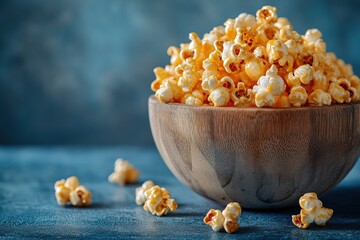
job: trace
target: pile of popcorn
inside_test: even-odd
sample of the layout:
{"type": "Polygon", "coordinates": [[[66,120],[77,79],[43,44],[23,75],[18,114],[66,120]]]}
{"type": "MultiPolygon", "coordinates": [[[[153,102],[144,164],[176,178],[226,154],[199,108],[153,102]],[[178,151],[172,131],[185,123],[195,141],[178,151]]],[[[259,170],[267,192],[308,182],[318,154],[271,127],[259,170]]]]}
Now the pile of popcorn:
{"type": "Polygon", "coordinates": [[[223,26],[216,27],[201,39],[196,33],[190,33],[189,37],[191,42],[187,44],[181,44],[179,48],[173,46],[168,49],[168,53],[171,57],[170,64],[164,68],[158,67],[154,69],[156,79],[152,82],[151,87],[159,101],[166,103],[180,103],[198,106],[204,105],[215,106],[258,107],[285,107],[318,106],[352,102],[360,100],[360,81],[358,76],[354,75],[351,65],[336,57],[334,53],[326,52],[326,45],[322,38],[321,32],[317,29],[308,29],[304,36],[296,32],[289,21],[285,18],[278,18],[276,7],[266,6],[256,12],[256,17],[250,14],[243,13],[234,19],[228,19],[223,26]]]}

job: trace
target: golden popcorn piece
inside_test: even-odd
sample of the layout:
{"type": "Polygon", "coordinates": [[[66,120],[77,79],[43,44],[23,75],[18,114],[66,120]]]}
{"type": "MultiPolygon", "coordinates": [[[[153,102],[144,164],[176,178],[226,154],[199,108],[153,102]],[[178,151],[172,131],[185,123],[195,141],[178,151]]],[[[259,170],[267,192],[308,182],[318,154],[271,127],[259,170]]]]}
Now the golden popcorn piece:
{"type": "Polygon", "coordinates": [[[65,186],[65,180],[63,179],[61,180],[56,182],[54,186],[55,191],[55,195],[58,205],[66,205],[67,203],[70,199],[70,192],[71,190],[65,186]]]}
{"type": "Polygon", "coordinates": [[[310,224],[302,221],[301,218],[301,214],[296,214],[298,215],[292,215],[292,221],[294,225],[300,228],[304,229],[308,228],[310,224]]]}
{"type": "Polygon", "coordinates": [[[238,219],[241,215],[242,210],[238,202],[230,202],[222,212],[219,210],[210,209],[206,215],[203,220],[204,223],[212,227],[213,230],[218,232],[219,231],[224,228],[227,233],[233,233],[237,231],[239,227],[238,220],[238,219]]]}
{"type": "Polygon", "coordinates": [[[302,196],[299,200],[299,204],[302,209],[301,208],[300,214],[292,216],[292,221],[294,225],[300,228],[307,228],[313,222],[314,222],[319,226],[325,226],[326,222],[331,218],[333,214],[333,210],[328,208],[323,207],[323,206],[322,202],[318,199],[317,194],[312,192],[313,193],[307,193],[302,196]]]}
{"type": "Polygon", "coordinates": [[[320,89],[317,89],[311,93],[308,97],[308,101],[310,105],[320,106],[327,105],[331,105],[331,96],[329,93],[325,92],[324,91],[320,89]]]}
{"type": "Polygon", "coordinates": [[[292,106],[296,107],[300,107],[306,103],[307,101],[308,95],[304,87],[300,86],[296,86],[292,88],[291,89],[289,96],[289,102],[292,106]]]}
{"type": "Polygon", "coordinates": [[[72,177],[67,178],[65,182],[64,186],[70,189],[71,190],[73,190],[80,185],[79,182],[78,178],[74,176],[70,176],[72,177]]]}
{"type": "Polygon", "coordinates": [[[219,210],[210,209],[206,215],[203,220],[204,223],[212,227],[213,230],[217,232],[223,229],[223,225],[225,220],[223,216],[221,211],[219,210]]]}
{"type": "Polygon", "coordinates": [[[239,227],[238,220],[239,217],[241,216],[242,210],[238,202],[230,202],[222,212],[223,215],[225,219],[224,224],[224,228],[227,233],[233,233],[237,231],[239,227]]]}
{"type": "Polygon", "coordinates": [[[149,212],[154,215],[161,216],[166,215],[170,209],[171,212],[172,211],[176,211],[176,210],[178,206],[175,200],[171,198],[170,194],[167,189],[163,188],[160,188],[160,187],[156,185],[145,191],[144,193],[146,200],[143,207],[144,210],[149,212]]]}
{"type": "Polygon", "coordinates": [[[90,205],[91,203],[91,199],[92,195],[90,191],[85,186],[81,185],[80,185],[70,192],[70,201],[73,206],[81,207],[90,205]]]}
{"type": "Polygon", "coordinates": [[[62,180],[56,182],[54,186],[55,191],[55,195],[58,205],[65,205],[70,201],[73,206],[81,207],[83,206],[87,206],[91,204],[91,197],[92,195],[89,189],[82,185],[78,185],[80,184],[78,178],[74,176],[72,176],[68,178],[67,177],[66,182],[63,178],[62,180]]]}
{"type": "Polygon", "coordinates": [[[128,162],[122,159],[117,159],[114,164],[114,171],[108,178],[109,182],[117,183],[121,186],[124,186],[125,184],[137,182],[140,172],[128,162]]]}
{"type": "Polygon", "coordinates": [[[135,195],[136,193],[136,200],[135,200],[137,205],[143,205],[145,203],[146,199],[145,194],[144,195],[145,191],[146,191],[152,187],[155,186],[154,182],[150,181],[152,180],[147,180],[149,181],[144,182],[141,187],[136,188],[135,195]]]}
{"type": "Polygon", "coordinates": [[[360,101],[360,88],[359,79],[353,72],[351,65],[347,64],[333,53],[326,51],[326,44],[322,38],[322,33],[317,29],[309,29],[303,36],[295,31],[287,18],[278,17],[276,8],[271,6],[265,6],[256,12],[256,17],[250,14],[243,13],[234,19],[228,19],[223,26],[215,27],[201,38],[195,33],[189,33],[190,42],[181,44],[180,47],[169,47],[170,64],[162,68],[154,68],[156,79],[151,83],[151,88],[158,100],[165,103],[181,103],[196,106],[209,106],[224,107],[228,106],[243,107],[277,107],[321,106],[342,103],[360,101]],[[283,84],[276,85],[272,88],[260,90],[258,82],[262,78],[268,75],[267,71],[271,70],[273,64],[277,68],[278,78],[283,80],[283,84]],[[220,81],[225,78],[232,78],[233,86],[224,86],[220,81]],[[240,82],[246,87],[246,94],[238,94],[243,90],[235,90],[240,82]],[[284,90],[277,88],[284,84],[284,90]],[[277,89],[282,93],[275,93],[277,89]],[[345,79],[349,84],[345,83],[345,79]]]}

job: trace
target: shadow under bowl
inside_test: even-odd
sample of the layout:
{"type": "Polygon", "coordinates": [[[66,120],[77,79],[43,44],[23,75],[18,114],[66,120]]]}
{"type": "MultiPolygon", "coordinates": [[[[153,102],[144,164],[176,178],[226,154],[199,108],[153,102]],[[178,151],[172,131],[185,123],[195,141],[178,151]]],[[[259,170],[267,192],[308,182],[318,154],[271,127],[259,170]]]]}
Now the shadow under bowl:
{"type": "Polygon", "coordinates": [[[233,201],[239,202],[242,207],[257,209],[288,207],[297,204],[300,196],[307,192],[315,192],[320,195],[329,190],[342,180],[351,169],[360,155],[360,103],[355,103],[317,107],[283,108],[284,109],[256,108],[215,107],[205,106],[198,107],[179,104],[163,104],[152,95],[149,99],[149,116],[152,133],[157,147],[164,161],[173,174],[183,183],[201,195],[223,204],[233,201]]]}

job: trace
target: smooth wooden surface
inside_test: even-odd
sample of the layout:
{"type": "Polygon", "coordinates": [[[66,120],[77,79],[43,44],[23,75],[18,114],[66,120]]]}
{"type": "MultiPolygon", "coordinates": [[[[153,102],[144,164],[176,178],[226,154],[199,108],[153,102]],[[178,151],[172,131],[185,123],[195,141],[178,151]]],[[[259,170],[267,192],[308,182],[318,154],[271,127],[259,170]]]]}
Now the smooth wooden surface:
{"type": "Polygon", "coordinates": [[[203,196],[224,204],[230,201],[238,201],[244,208],[275,208],[296,205],[300,196],[307,192],[313,191],[321,195],[339,183],[352,168],[360,154],[360,103],[352,104],[336,105],[325,107],[311,107],[280,109],[235,108],[197,107],[177,104],[164,104],[158,101],[153,96],[149,98],[149,114],[152,133],[157,147],[164,161],[175,176],[182,182],[203,196]]]}
{"type": "Polygon", "coordinates": [[[321,198],[325,206],[334,209],[334,215],[325,227],[312,226],[305,230],[295,227],[291,221],[291,215],[299,213],[299,205],[293,208],[262,211],[250,211],[245,208],[239,220],[240,228],[236,234],[227,234],[223,232],[216,233],[208,226],[204,224],[202,219],[210,208],[220,209],[224,207],[197,194],[178,181],[166,167],[155,147],[150,148],[138,147],[122,147],[106,148],[102,147],[80,148],[58,147],[0,147],[0,239],[182,239],[268,239],[272,240],[287,239],[357,239],[360,234],[360,160],[348,176],[335,188],[321,198]],[[151,215],[135,204],[135,188],[148,178],[168,189],[179,204],[177,211],[161,218],[151,215]],[[93,204],[87,208],[60,207],[56,204],[53,185],[54,181],[74,174],[93,192],[93,204]],[[122,187],[108,182],[107,177],[113,170],[114,159],[122,157],[128,160],[141,171],[139,183],[122,187]]]}

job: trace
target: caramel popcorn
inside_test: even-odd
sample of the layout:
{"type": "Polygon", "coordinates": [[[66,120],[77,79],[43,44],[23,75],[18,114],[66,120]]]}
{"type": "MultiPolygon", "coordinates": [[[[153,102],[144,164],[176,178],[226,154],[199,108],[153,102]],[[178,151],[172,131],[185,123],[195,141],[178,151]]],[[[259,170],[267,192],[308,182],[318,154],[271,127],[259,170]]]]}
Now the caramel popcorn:
{"type": "Polygon", "coordinates": [[[154,215],[156,214],[158,216],[162,216],[167,214],[169,210],[172,211],[176,211],[176,210],[178,206],[175,200],[171,198],[170,194],[167,189],[163,188],[160,188],[160,187],[156,185],[145,191],[144,194],[146,200],[143,207],[145,211],[147,211],[154,215]]]}
{"type": "Polygon", "coordinates": [[[317,29],[310,29],[303,35],[296,32],[288,19],[278,16],[276,7],[265,6],[256,12],[256,16],[250,14],[242,13],[234,19],[228,19],[223,26],[215,27],[201,38],[195,33],[189,33],[190,43],[181,44],[179,48],[169,46],[170,64],[162,68],[158,67],[154,69],[156,78],[151,85],[151,89],[155,92],[155,97],[160,101],[166,103],[180,103],[195,106],[209,106],[224,107],[228,106],[243,107],[270,107],[279,108],[286,107],[319,106],[352,102],[360,100],[360,86],[359,79],[353,72],[351,65],[347,64],[333,53],[326,52],[326,44],[322,38],[322,33],[317,29]]]}
{"type": "Polygon", "coordinates": [[[56,182],[54,186],[55,192],[55,196],[58,204],[61,205],[65,205],[70,201],[73,206],[81,207],[83,206],[87,206],[91,204],[91,197],[92,195],[89,189],[82,185],[80,185],[78,178],[74,176],[72,176],[68,178],[67,177],[66,181],[63,179],[59,181],[56,182]]]}
{"type": "Polygon", "coordinates": [[[122,186],[123,186],[128,183],[134,183],[138,180],[139,172],[136,168],[135,168],[128,162],[122,159],[117,159],[115,162],[114,167],[114,171],[108,178],[109,182],[119,183],[118,184],[122,186]]]}
{"type": "Polygon", "coordinates": [[[141,187],[136,188],[136,192],[135,190],[136,196],[136,204],[138,205],[142,205],[146,202],[145,191],[156,185],[150,180],[147,180],[149,181],[144,182],[141,187]]]}
{"type": "Polygon", "coordinates": [[[227,233],[233,233],[237,231],[239,227],[238,220],[241,214],[242,210],[238,202],[230,202],[222,212],[219,210],[210,209],[206,215],[203,220],[204,223],[212,227],[213,230],[218,232],[224,228],[227,233]]]}
{"type": "Polygon", "coordinates": [[[314,222],[319,226],[325,226],[326,222],[331,218],[333,214],[333,210],[328,208],[323,207],[322,203],[318,198],[316,193],[305,193],[299,200],[299,204],[302,209],[301,208],[300,214],[292,216],[292,221],[294,225],[300,228],[308,228],[311,223],[314,222]]]}

